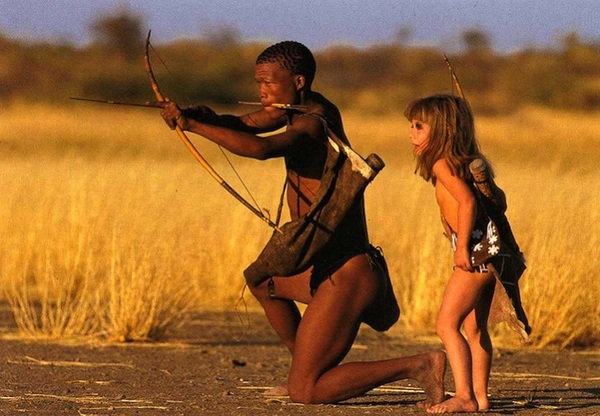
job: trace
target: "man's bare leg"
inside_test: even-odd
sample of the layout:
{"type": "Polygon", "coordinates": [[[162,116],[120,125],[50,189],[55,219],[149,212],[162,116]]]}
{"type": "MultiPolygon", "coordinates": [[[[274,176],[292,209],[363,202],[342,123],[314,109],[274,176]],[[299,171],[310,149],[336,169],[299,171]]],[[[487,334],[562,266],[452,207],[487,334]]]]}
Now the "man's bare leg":
{"type": "Polygon", "coordinates": [[[331,403],[354,397],[383,384],[401,379],[410,378],[417,380],[425,390],[431,401],[437,403],[443,399],[443,373],[445,366],[443,352],[433,352],[410,357],[371,362],[357,362],[338,365],[346,355],[355,339],[360,323],[361,316],[365,309],[375,298],[381,282],[370,267],[366,255],[355,256],[330,278],[321,284],[310,303],[298,328],[288,385],[290,396],[294,402],[309,403],[331,403]]]}
{"type": "MultiPolygon", "coordinates": [[[[306,272],[297,276],[283,278],[277,277],[273,278],[271,282],[267,281],[256,287],[249,287],[252,293],[260,303],[270,324],[291,353],[293,353],[295,342],[297,329],[301,319],[301,316],[297,306],[293,300],[297,300],[306,303],[310,300],[310,288],[309,284],[310,272],[306,272]]],[[[268,396],[288,396],[287,382],[281,385],[268,390],[264,394],[268,396]]]]}
{"type": "Polygon", "coordinates": [[[298,308],[294,301],[307,302],[310,298],[309,271],[295,276],[283,278],[277,277],[273,277],[271,285],[271,289],[269,289],[270,282],[266,281],[255,287],[249,287],[251,292],[259,302],[263,308],[266,316],[269,322],[289,351],[293,353],[297,329],[301,318],[298,308]]]}
{"type": "Polygon", "coordinates": [[[429,367],[430,372],[423,372],[423,380],[415,379],[426,393],[426,399],[422,401],[417,402],[417,406],[422,408],[427,409],[434,405],[441,403],[446,397],[444,389],[444,379],[446,367],[446,354],[442,351],[434,351],[430,353],[431,359],[431,363],[429,367]]]}

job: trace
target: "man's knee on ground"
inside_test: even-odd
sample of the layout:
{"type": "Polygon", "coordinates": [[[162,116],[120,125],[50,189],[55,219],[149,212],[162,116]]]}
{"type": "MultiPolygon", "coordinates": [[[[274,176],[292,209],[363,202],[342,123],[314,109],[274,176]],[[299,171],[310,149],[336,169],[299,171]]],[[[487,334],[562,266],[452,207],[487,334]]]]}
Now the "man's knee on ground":
{"type": "Polygon", "coordinates": [[[321,403],[316,400],[314,393],[315,386],[303,383],[294,383],[290,380],[288,384],[288,391],[290,398],[294,403],[309,404],[318,404],[321,403]]]}

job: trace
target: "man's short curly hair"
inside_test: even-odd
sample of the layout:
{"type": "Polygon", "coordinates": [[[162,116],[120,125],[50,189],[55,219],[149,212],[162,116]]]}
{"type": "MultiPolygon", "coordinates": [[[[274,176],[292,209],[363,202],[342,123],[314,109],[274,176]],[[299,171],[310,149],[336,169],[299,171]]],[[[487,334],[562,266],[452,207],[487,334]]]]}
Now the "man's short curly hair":
{"type": "Polygon", "coordinates": [[[256,60],[256,64],[278,62],[293,75],[303,75],[306,79],[307,85],[310,86],[314,80],[316,69],[316,62],[312,53],[305,45],[295,41],[283,41],[270,46],[261,53],[256,60]]]}

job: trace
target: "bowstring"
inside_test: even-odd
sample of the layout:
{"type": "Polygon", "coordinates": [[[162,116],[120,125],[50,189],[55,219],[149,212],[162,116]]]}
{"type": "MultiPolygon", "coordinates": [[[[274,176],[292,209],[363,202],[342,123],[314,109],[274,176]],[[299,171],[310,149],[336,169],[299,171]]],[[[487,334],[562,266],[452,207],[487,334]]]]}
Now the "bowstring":
{"type": "MultiPolygon", "coordinates": [[[[268,218],[270,219],[270,215],[269,211],[261,208],[257,201],[234,165],[230,158],[225,151],[221,146],[217,144],[217,146],[233,172],[251,200],[256,208],[261,212],[266,213],[268,218]]],[[[153,52],[156,56],[161,64],[165,69],[173,80],[176,80],[176,78],[158,52],[150,42],[149,45],[153,52]]],[[[189,96],[184,92],[184,97],[188,103],[188,105],[192,105],[193,103],[189,96]]]]}
{"type": "Polygon", "coordinates": [[[253,202],[256,208],[260,211],[264,213],[266,212],[267,216],[270,220],[270,213],[266,210],[262,209],[256,200],[243,179],[242,178],[238,171],[233,164],[230,158],[222,147],[223,146],[217,145],[222,154],[242,186],[245,190],[249,197],[253,202]]]}

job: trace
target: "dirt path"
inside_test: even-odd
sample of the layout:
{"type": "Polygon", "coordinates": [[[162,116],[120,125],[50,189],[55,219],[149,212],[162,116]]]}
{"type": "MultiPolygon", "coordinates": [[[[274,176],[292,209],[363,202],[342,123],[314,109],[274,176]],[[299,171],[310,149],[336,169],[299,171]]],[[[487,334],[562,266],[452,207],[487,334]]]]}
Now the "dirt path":
{"type": "MultiPolygon", "coordinates": [[[[201,313],[190,324],[174,332],[167,343],[112,345],[26,342],[11,339],[12,319],[4,310],[0,315],[0,415],[244,415],[423,415],[423,411],[415,407],[415,403],[424,397],[419,388],[409,381],[390,384],[355,399],[334,405],[304,406],[291,403],[287,398],[268,399],[260,395],[265,388],[275,386],[284,380],[288,370],[289,356],[270,330],[261,314],[246,315],[250,326],[245,336],[238,316],[233,313],[201,313]]],[[[499,349],[496,353],[491,383],[491,403],[495,410],[490,415],[600,415],[600,351],[568,352],[499,349]]],[[[380,335],[368,328],[361,332],[348,360],[371,360],[412,354],[441,346],[436,342],[416,342],[407,338],[380,335]]],[[[451,389],[451,378],[447,377],[446,388],[451,389]]]]}

